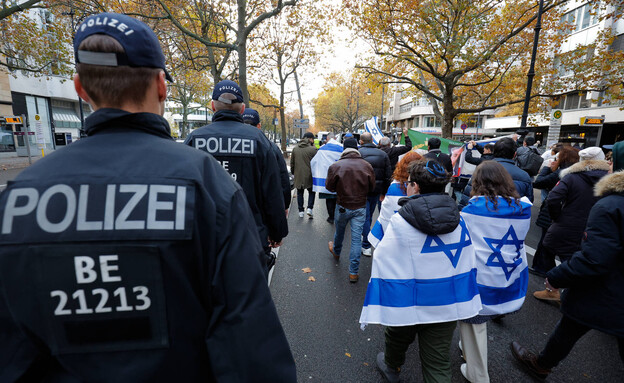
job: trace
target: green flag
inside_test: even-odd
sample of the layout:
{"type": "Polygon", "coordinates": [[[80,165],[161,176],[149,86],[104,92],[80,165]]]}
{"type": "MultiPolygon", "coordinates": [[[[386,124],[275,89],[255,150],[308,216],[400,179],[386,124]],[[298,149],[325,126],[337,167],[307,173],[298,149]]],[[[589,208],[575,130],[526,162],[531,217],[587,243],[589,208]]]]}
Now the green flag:
{"type": "MultiPolygon", "coordinates": [[[[427,142],[430,138],[438,136],[423,133],[415,131],[408,129],[408,133],[414,147],[414,148],[427,150],[428,148],[427,142]]],[[[463,146],[465,144],[462,142],[438,137],[441,141],[441,145],[440,149],[443,153],[452,154],[451,150],[454,148],[463,146]]],[[[400,143],[404,145],[404,138],[402,135],[400,143]]]]}

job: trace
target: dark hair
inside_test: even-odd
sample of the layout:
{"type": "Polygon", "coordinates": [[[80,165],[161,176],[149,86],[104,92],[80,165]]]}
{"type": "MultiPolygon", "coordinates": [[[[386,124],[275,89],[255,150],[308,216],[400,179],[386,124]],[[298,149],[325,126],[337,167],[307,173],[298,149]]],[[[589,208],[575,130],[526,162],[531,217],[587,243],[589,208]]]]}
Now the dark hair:
{"type": "Polygon", "coordinates": [[[558,168],[564,169],[580,161],[580,158],[578,152],[575,148],[568,146],[563,146],[560,150],[557,157],[558,164],[558,168]]]}
{"type": "Polygon", "coordinates": [[[405,183],[409,177],[409,167],[412,161],[422,160],[422,156],[416,152],[410,151],[405,154],[397,164],[392,176],[393,180],[400,182],[400,187],[405,194],[406,190],[405,183]]]}
{"type": "Polygon", "coordinates": [[[524,138],[524,144],[525,142],[527,146],[531,146],[531,145],[535,144],[535,138],[532,136],[528,136],[524,138]]]}
{"type": "Polygon", "coordinates": [[[490,153],[493,153],[494,145],[494,144],[489,143],[484,146],[484,150],[486,149],[490,151],[490,153]]]}
{"type": "Polygon", "coordinates": [[[472,185],[471,196],[483,196],[494,205],[495,211],[498,206],[498,201],[497,197],[503,197],[510,205],[513,199],[516,205],[520,206],[518,201],[520,197],[511,176],[502,165],[495,161],[483,161],[475,170],[472,176],[472,185]]]}
{"type": "Polygon", "coordinates": [[[436,137],[433,137],[428,140],[428,147],[430,150],[433,149],[439,149],[441,145],[441,141],[440,139],[436,137]]]}
{"type": "Polygon", "coordinates": [[[420,194],[437,193],[445,192],[444,191],[446,185],[450,180],[450,175],[439,162],[432,160],[418,160],[410,163],[408,168],[409,172],[410,180],[417,183],[419,187],[420,194]]]}
{"type": "Polygon", "coordinates": [[[514,140],[508,137],[506,137],[499,140],[495,143],[493,153],[494,157],[498,158],[513,159],[516,151],[516,144],[514,140]]]}
{"type": "MultiPolygon", "coordinates": [[[[114,107],[118,107],[126,103],[132,103],[136,105],[142,105],[146,98],[146,90],[154,79],[163,70],[158,68],[121,66],[114,67],[77,63],[76,67],[81,83],[86,92],[95,104],[114,107]]],[[[79,50],[112,53],[124,53],[124,48],[118,41],[108,35],[94,34],[83,40],[79,46],[79,50]]]]}

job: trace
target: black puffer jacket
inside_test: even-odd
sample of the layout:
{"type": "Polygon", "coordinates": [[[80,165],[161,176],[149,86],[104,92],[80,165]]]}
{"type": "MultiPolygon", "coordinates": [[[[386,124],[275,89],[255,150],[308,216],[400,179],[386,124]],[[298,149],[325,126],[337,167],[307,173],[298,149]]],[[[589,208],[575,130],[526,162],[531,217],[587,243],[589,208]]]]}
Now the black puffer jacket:
{"type": "Polygon", "coordinates": [[[550,216],[553,222],[543,240],[543,244],[557,254],[564,255],[570,255],[579,250],[589,212],[597,199],[593,194],[593,187],[600,179],[606,175],[609,169],[609,164],[605,161],[588,160],[577,163],[560,172],[561,181],[550,191],[548,198],[548,208],[550,216]]]}
{"type": "Polygon", "coordinates": [[[389,157],[385,152],[379,149],[374,144],[364,144],[359,150],[363,159],[370,163],[374,170],[376,183],[375,188],[369,195],[370,196],[383,194],[385,195],[392,179],[392,170],[389,157]]]}
{"type": "Polygon", "coordinates": [[[448,195],[444,193],[432,193],[412,196],[399,199],[399,205],[403,207],[399,210],[399,214],[411,225],[427,235],[435,235],[451,233],[456,229],[460,222],[460,214],[455,201],[448,195]]]}
{"type": "Polygon", "coordinates": [[[617,172],[602,179],[595,187],[596,196],[602,197],[591,210],[586,229],[586,239],[582,245],[582,250],[574,254],[570,260],[551,270],[547,275],[549,282],[556,288],[566,288],[562,294],[562,312],[574,320],[590,327],[621,338],[624,336],[624,224],[624,172],[617,172]]]}

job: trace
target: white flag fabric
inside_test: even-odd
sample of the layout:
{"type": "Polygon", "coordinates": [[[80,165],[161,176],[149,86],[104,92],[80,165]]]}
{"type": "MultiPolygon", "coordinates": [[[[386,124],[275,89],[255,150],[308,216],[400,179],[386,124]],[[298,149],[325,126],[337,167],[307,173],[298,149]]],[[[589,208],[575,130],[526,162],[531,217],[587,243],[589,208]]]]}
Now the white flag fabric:
{"type": "Polygon", "coordinates": [[[463,220],[452,233],[428,236],[411,225],[399,214],[393,214],[386,231],[374,254],[371,275],[360,319],[362,329],[368,324],[380,324],[388,326],[405,326],[417,324],[438,323],[470,318],[478,314],[482,307],[476,281],[477,272],[474,251],[466,225],[463,220]]]}
{"type": "Polygon", "coordinates": [[[377,145],[379,144],[379,140],[384,137],[384,136],[377,124],[377,121],[376,116],[365,122],[365,127],[366,131],[372,134],[373,142],[376,146],[377,145]]]}
{"type": "Polygon", "coordinates": [[[382,202],[379,216],[368,236],[368,240],[376,249],[383,236],[385,231],[392,216],[398,211],[400,207],[398,203],[399,199],[406,196],[406,194],[401,188],[401,183],[393,180],[389,187],[384,199],[382,202]]]}
{"type": "Polygon", "coordinates": [[[321,146],[311,161],[311,168],[313,180],[313,191],[328,194],[336,194],[333,192],[328,191],[325,187],[325,183],[329,167],[335,162],[339,160],[343,150],[343,146],[335,139],[330,139],[325,145],[321,146]]]}
{"type": "Polygon", "coordinates": [[[495,208],[492,202],[481,196],[471,198],[467,206],[461,211],[461,215],[467,225],[474,247],[477,260],[477,281],[483,305],[480,315],[493,315],[510,313],[520,309],[526,296],[529,278],[527,261],[524,241],[530,227],[532,203],[525,196],[520,200],[518,206],[514,201],[510,204],[501,197],[498,197],[498,206],[495,208]]]}

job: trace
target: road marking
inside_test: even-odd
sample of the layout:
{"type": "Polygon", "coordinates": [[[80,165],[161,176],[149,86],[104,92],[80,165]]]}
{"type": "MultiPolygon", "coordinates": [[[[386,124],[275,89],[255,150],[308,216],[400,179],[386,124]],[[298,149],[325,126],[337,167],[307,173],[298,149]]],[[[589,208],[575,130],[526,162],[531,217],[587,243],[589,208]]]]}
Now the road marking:
{"type": "MultiPolygon", "coordinates": [[[[529,246],[525,245],[526,254],[528,255],[535,256],[535,254],[536,250],[529,246]]],[[[561,262],[557,259],[555,259],[555,262],[557,266],[561,264],[561,262]]]]}
{"type": "Polygon", "coordinates": [[[7,184],[2,184],[4,185],[0,185],[0,190],[6,188],[7,184]]]}

